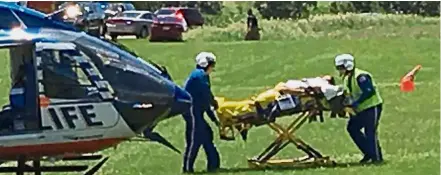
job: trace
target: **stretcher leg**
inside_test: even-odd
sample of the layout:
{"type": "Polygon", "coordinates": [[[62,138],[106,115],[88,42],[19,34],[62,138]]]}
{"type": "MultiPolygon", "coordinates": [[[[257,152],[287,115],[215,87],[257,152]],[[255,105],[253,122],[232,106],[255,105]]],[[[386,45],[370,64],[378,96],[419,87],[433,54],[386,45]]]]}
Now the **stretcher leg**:
{"type": "Polygon", "coordinates": [[[249,166],[253,168],[262,168],[274,166],[290,166],[292,167],[318,165],[320,166],[331,165],[335,165],[335,162],[324,156],[300,139],[294,136],[294,132],[300,128],[310,117],[312,113],[304,113],[296,118],[289,126],[285,128],[277,123],[269,123],[268,126],[276,132],[277,132],[278,136],[260,155],[254,158],[248,160],[249,166]],[[285,148],[290,143],[295,145],[299,149],[306,153],[308,155],[305,157],[292,159],[278,160],[270,159],[273,157],[279,152],[285,148]]]}
{"type": "MultiPolygon", "coordinates": [[[[285,134],[285,130],[280,126],[274,123],[267,124],[271,127],[269,128],[271,128],[279,134],[277,138],[256,158],[254,158],[254,160],[261,161],[267,160],[278,152],[285,147],[286,146],[284,146],[278,150],[276,148],[285,140],[286,142],[285,134]],[[273,152],[275,153],[270,153],[273,152]]],[[[294,120],[289,127],[291,127],[295,126],[295,124],[299,122],[305,114],[302,115],[294,120]]],[[[288,142],[289,143],[284,143],[286,144],[290,143],[288,142]]]]}
{"type": "Polygon", "coordinates": [[[274,147],[274,149],[273,149],[269,152],[266,155],[263,159],[259,159],[262,161],[268,161],[271,157],[275,156],[278,152],[285,148],[290,142],[289,141],[285,141],[283,144],[279,144],[274,147]]]}

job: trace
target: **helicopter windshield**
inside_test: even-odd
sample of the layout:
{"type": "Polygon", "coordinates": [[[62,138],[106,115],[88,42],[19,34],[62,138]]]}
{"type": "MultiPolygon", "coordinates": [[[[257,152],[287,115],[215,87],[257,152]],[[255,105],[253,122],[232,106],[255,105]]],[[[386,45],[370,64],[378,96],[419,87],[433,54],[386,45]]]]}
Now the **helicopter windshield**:
{"type": "Polygon", "coordinates": [[[118,67],[132,71],[138,73],[148,75],[152,75],[159,78],[163,72],[157,67],[137,56],[134,52],[128,51],[126,47],[122,45],[113,44],[109,41],[104,41],[93,37],[83,36],[75,40],[74,42],[79,45],[85,46],[85,47],[93,50],[97,53],[96,56],[98,56],[104,64],[109,64],[113,66],[118,67]]]}
{"type": "Polygon", "coordinates": [[[74,44],[70,43],[37,43],[37,58],[43,71],[43,84],[46,97],[67,99],[90,98],[95,98],[93,94],[97,91],[96,90],[83,71],[80,67],[78,62],[75,59],[75,57],[81,57],[85,59],[89,59],[86,55],[77,49],[76,49],[74,44]]]}

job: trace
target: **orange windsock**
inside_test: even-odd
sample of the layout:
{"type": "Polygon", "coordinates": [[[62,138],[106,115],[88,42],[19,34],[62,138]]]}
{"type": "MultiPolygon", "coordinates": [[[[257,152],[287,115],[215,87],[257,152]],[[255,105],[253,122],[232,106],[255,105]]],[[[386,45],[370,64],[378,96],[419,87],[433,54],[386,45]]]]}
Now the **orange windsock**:
{"type": "Polygon", "coordinates": [[[414,80],[417,73],[422,67],[421,65],[418,65],[415,67],[403,77],[402,78],[400,82],[400,88],[402,92],[411,92],[415,89],[415,85],[414,80]]]}

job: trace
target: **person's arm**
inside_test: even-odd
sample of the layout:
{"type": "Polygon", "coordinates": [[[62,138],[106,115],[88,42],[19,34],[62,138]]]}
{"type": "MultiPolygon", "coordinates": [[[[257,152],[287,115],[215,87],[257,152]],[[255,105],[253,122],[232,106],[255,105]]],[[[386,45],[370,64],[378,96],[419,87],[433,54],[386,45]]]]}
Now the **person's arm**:
{"type": "MultiPolygon", "coordinates": [[[[207,87],[209,88],[209,95],[208,97],[210,101],[210,105],[214,107],[215,110],[219,109],[218,108],[218,104],[216,100],[215,101],[215,96],[213,94],[211,90],[211,86],[207,87]]],[[[209,78],[208,81],[210,81],[209,78]]],[[[209,84],[211,84],[210,82],[209,84]]]]}
{"type": "Polygon", "coordinates": [[[207,110],[206,111],[206,112],[211,121],[217,125],[219,125],[219,122],[213,110],[209,109],[207,110]]]}
{"type": "Polygon", "coordinates": [[[209,117],[214,123],[218,124],[218,121],[215,114],[214,113],[211,109],[211,105],[213,105],[214,106],[216,102],[214,98],[213,94],[210,87],[209,79],[204,75],[199,77],[200,79],[200,90],[202,98],[203,98],[206,105],[205,107],[205,111],[209,117]]]}
{"type": "Polygon", "coordinates": [[[213,103],[214,98],[212,93],[211,90],[210,86],[209,81],[205,76],[206,75],[200,74],[202,75],[198,75],[198,89],[200,93],[201,98],[203,103],[207,105],[204,105],[205,109],[205,110],[210,109],[210,107],[213,103]]]}
{"type": "Polygon", "coordinates": [[[249,15],[247,18],[247,29],[251,28],[250,27],[251,19],[249,15]]]}
{"type": "Polygon", "coordinates": [[[362,92],[362,93],[358,99],[354,99],[353,106],[355,106],[355,107],[362,103],[366,100],[373,96],[375,93],[375,89],[373,86],[372,80],[370,76],[366,74],[362,74],[357,77],[357,82],[362,92]]]}

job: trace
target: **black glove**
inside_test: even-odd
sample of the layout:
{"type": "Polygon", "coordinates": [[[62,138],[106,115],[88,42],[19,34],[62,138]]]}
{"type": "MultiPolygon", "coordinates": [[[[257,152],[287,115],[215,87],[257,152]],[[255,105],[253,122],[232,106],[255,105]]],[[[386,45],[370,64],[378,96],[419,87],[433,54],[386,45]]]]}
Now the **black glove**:
{"type": "Polygon", "coordinates": [[[216,110],[219,108],[218,103],[214,98],[212,101],[212,105],[215,111],[216,110]]]}

